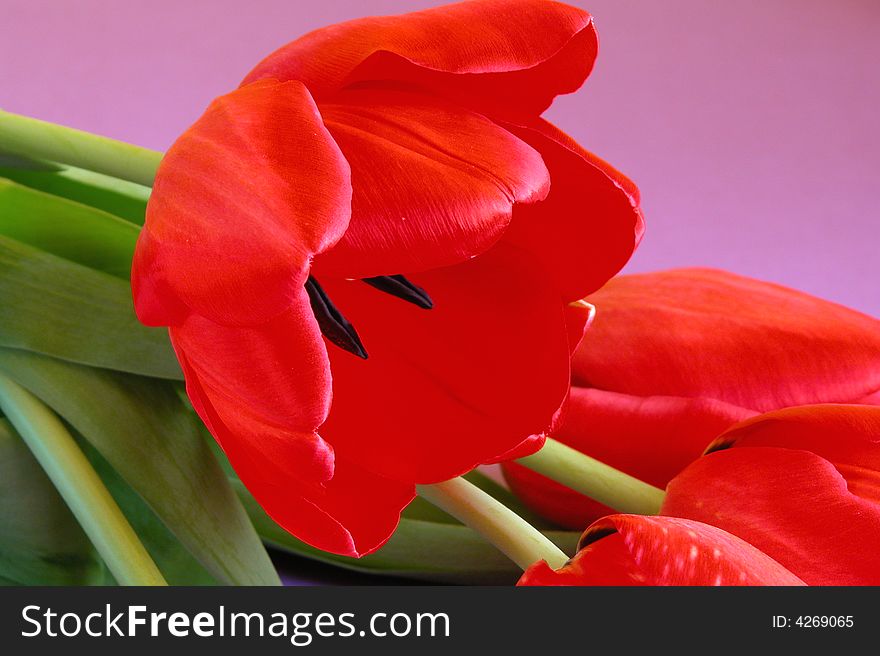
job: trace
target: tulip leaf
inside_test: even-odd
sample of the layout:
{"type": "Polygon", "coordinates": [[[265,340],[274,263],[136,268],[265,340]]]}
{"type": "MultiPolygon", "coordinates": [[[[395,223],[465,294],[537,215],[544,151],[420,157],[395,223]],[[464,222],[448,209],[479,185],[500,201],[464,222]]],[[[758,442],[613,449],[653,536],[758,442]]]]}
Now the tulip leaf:
{"type": "Polygon", "coordinates": [[[86,367],[18,350],[0,349],[0,370],[41,399],[81,434],[143,499],[168,528],[215,577],[224,583],[241,584],[278,584],[277,575],[255,531],[220,466],[202,436],[194,416],[179,397],[174,385],[164,381],[86,367]]]}
{"type": "MultiPolygon", "coordinates": [[[[162,522],[140,495],[135,492],[97,450],[75,430],[71,429],[80,447],[129,522],[165,579],[171,585],[215,585],[219,582],[193,556],[186,548],[162,522]]],[[[108,581],[116,583],[107,571],[108,581]]]]}
{"type": "Polygon", "coordinates": [[[5,168],[2,154],[0,154],[0,177],[6,178],[28,187],[99,209],[138,225],[143,225],[147,200],[152,189],[141,185],[83,169],[68,166],[56,168],[32,166],[27,168],[19,167],[5,168]]]}
{"type": "Polygon", "coordinates": [[[134,313],[128,282],[68,261],[0,235],[0,346],[23,349],[78,363],[161,378],[183,379],[165,329],[146,327],[139,323],[134,313]]]}
{"type": "Polygon", "coordinates": [[[11,153],[0,150],[0,168],[7,170],[26,170],[48,172],[60,171],[63,167],[54,163],[34,159],[18,154],[11,153]]]}
{"type": "Polygon", "coordinates": [[[99,584],[103,579],[103,564],[90,542],[63,500],[24,442],[5,419],[0,419],[0,581],[28,585],[78,585],[99,584]]]}
{"type": "Polygon", "coordinates": [[[128,280],[136,241],[139,231],[138,226],[101,210],[21,185],[0,177],[0,234],[74,262],[128,280]]]}
{"type": "MultiPolygon", "coordinates": [[[[522,573],[515,564],[471,529],[457,523],[433,521],[409,517],[410,508],[406,508],[396,531],[385,545],[375,552],[359,559],[331,554],[307,545],[285,531],[268,516],[238,479],[233,479],[233,483],[259,534],[267,544],[280,550],[357,572],[406,577],[440,583],[496,585],[508,585],[516,582],[522,573]]],[[[573,554],[581,532],[568,531],[543,531],[549,538],[567,553],[573,554]]]]}

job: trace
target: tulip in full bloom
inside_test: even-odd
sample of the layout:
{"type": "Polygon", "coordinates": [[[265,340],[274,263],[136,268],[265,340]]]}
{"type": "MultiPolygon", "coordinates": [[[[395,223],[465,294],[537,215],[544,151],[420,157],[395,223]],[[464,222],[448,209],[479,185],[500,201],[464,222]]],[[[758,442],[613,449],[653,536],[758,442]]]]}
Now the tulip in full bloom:
{"type": "MultiPolygon", "coordinates": [[[[665,488],[670,479],[703,453],[712,440],[732,425],[760,413],[795,405],[825,403],[873,403],[880,388],[880,321],[844,307],[784,287],[716,270],[681,269],[657,273],[620,276],[587,299],[597,307],[597,316],[573,360],[571,400],[563,423],[553,436],[559,441],[658,487],[665,488]]],[[[566,527],[581,528],[612,510],[516,464],[505,464],[505,476],[514,490],[538,512],[566,527]]]]}
{"type": "Polygon", "coordinates": [[[132,281],[137,316],[148,325],[168,326],[193,405],[221,445],[246,486],[274,519],[306,543],[354,557],[377,549],[389,536],[418,484],[446,480],[509,453],[523,454],[536,450],[558,414],[569,389],[571,352],[591,315],[589,305],[573,302],[600,287],[628,260],[643,231],[636,189],[628,180],[539,116],[558,94],[575,91],[589,74],[596,52],[596,35],[589,14],[559,3],[534,0],[482,0],[393,17],[363,19],[323,28],[287,45],[260,63],[238,89],[218,99],[171,147],[160,166],[134,262],[132,281]]]}
{"type": "Polygon", "coordinates": [[[695,460],[671,481],[659,517],[613,516],[599,520],[588,529],[580,551],[569,565],[555,572],[541,562],[524,574],[522,584],[549,585],[639,584],[718,585],[736,584],[793,585],[798,579],[809,585],[880,585],[880,408],[862,405],[826,404],[782,409],[741,422],[720,436],[706,455],[695,460]]]}

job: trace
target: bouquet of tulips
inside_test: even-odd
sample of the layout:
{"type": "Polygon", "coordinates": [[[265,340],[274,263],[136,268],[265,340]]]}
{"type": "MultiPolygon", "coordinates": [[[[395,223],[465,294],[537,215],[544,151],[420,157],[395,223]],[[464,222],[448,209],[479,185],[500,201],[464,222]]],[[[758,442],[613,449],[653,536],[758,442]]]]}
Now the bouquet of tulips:
{"type": "Polygon", "coordinates": [[[0,114],[0,582],[22,584],[278,584],[266,545],[345,568],[439,582],[538,585],[880,585],[880,321],[794,290],[716,270],[686,269],[618,277],[645,232],[638,191],[631,181],[541,117],[556,96],[577,91],[591,71],[598,49],[593,20],[581,9],[545,0],[476,0],[399,16],[361,19],[316,30],[281,48],[256,65],[239,87],[216,99],[164,154],[17,115],[0,114]]]}

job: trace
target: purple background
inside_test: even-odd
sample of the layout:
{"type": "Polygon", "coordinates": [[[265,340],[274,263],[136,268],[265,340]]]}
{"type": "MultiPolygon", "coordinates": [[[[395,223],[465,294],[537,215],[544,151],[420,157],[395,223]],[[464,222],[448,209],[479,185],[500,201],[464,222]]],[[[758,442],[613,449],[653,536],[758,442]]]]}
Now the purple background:
{"type": "MultiPolygon", "coordinates": [[[[559,99],[548,116],[639,183],[649,224],[646,238],[627,271],[640,271],[684,265],[711,265],[788,284],[880,316],[876,191],[880,169],[880,132],[877,109],[880,98],[880,3],[875,0],[740,0],[732,3],[697,0],[586,0],[575,2],[594,13],[602,42],[595,72],[580,93],[559,99]]],[[[0,107],[164,150],[201,112],[211,98],[233,88],[254,63],[276,47],[315,27],[365,14],[396,13],[438,4],[425,0],[0,0],[0,107]]]]}

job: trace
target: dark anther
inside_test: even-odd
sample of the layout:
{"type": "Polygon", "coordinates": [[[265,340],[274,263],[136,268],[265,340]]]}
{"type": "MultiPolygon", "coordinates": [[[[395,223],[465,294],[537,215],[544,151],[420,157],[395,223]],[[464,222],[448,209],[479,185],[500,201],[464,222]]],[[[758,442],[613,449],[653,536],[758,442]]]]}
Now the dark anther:
{"type": "Polygon", "coordinates": [[[433,302],[429,295],[421,288],[411,282],[402,275],[392,275],[390,276],[382,276],[362,279],[364,282],[379,290],[392,295],[417,306],[424,309],[433,309],[433,302]]]}
{"type": "Polygon", "coordinates": [[[337,346],[363,359],[367,359],[368,355],[356,331],[352,325],[340,312],[335,306],[315,278],[310,276],[306,283],[305,288],[309,296],[312,309],[322,333],[328,340],[337,346]]]}

